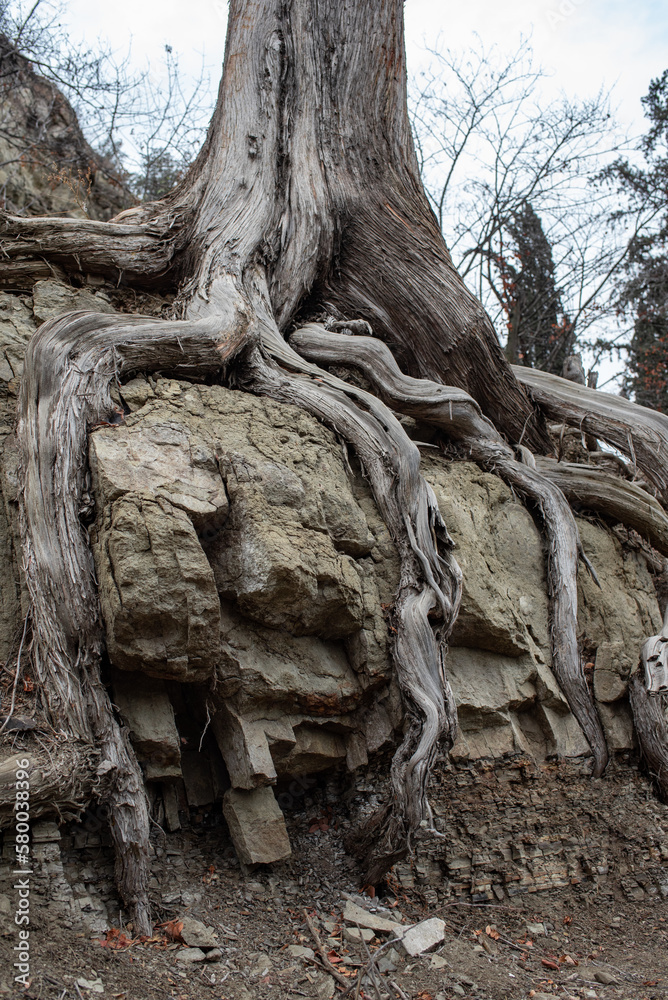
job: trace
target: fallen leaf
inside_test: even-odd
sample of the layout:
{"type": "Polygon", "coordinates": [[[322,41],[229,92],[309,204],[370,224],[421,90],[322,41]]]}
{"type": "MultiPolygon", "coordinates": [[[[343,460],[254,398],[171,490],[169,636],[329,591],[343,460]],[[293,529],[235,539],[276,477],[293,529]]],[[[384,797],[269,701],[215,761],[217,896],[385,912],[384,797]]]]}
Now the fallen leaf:
{"type": "Polygon", "coordinates": [[[163,929],[167,937],[173,941],[178,941],[184,943],[181,937],[181,933],[183,929],[183,922],[176,919],[156,925],[158,929],[163,929]]]}
{"type": "Polygon", "coordinates": [[[553,970],[558,970],[558,963],[548,959],[541,959],[541,964],[546,968],[553,970]]]}
{"type": "Polygon", "coordinates": [[[559,961],[570,966],[575,966],[579,963],[569,955],[565,954],[560,957],[559,961]]]}
{"type": "Polygon", "coordinates": [[[498,931],[490,925],[487,925],[485,931],[488,936],[494,940],[497,940],[501,937],[498,931]]]}
{"type": "Polygon", "coordinates": [[[571,916],[565,916],[563,919],[563,923],[564,925],[568,925],[572,923],[573,917],[571,916]]]}
{"type": "Polygon", "coordinates": [[[338,963],[344,960],[338,955],[336,951],[332,949],[327,953],[327,957],[329,961],[333,964],[338,963]]]}
{"type": "Polygon", "coordinates": [[[128,937],[117,928],[110,928],[103,939],[97,939],[100,946],[114,950],[125,949],[131,947],[135,943],[134,939],[128,937]]]}

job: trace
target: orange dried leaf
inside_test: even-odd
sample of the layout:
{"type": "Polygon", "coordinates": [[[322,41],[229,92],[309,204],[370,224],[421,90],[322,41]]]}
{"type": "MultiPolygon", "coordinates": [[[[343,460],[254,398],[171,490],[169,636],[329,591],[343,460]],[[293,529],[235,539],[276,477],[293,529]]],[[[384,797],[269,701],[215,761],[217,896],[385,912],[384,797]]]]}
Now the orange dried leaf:
{"type": "Polygon", "coordinates": [[[181,934],[183,927],[183,922],[176,919],[165,922],[156,926],[163,930],[168,938],[174,941],[182,941],[181,934]]]}

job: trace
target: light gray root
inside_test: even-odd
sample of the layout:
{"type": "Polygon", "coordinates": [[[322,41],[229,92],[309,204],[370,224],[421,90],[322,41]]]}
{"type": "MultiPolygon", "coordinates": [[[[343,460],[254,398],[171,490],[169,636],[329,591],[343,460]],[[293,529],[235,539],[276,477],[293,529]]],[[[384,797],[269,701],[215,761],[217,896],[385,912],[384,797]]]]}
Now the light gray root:
{"type": "Polygon", "coordinates": [[[514,453],[472,398],[463,390],[403,375],[387,346],[376,339],[332,333],[317,324],[310,324],[293,333],[290,343],[300,354],[322,365],[331,364],[353,366],[361,370],[382,399],[393,409],[439,427],[452,439],[465,445],[474,461],[497,474],[538,507],[548,545],[548,580],[551,615],[552,669],[573,713],[587,738],[594,757],[593,775],[603,774],[608,758],[605,736],[584,673],[577,639],[577,562],[581,546],[577,529],[570,507],[560,489],[538,471],[516,460],[514,453]]]}
{"type": "Polygon", "coordinates": [[[614,522],[620,522],[635,530],[659,552],[668,556],[668,516],[659,502],[651,495],[634,483],[594,467],[581,464],[562,462],[536,455],[536,467],[540,473],[561,489],[570,503],[593,511],[614,522]]]}
{"type": "Polygon", "coordinates": [[[377,397],[346,383],[303,360],[284,342],[274,324],[267,319],[262,327],[262,346],[243,367],[243,386],[260,395],[302,407],[336,430],[355,450],[369,480],[378,508],[395,542],[401,561],[401,574],[392,617],[392,650],[397,680],[403,697],[409,727],[392,763],[390,807],[371,821],[367,837],[360,837],[358,853],[366,854],[366,882],[376,884],[393,864],[410,850],[413,833],[427,816],[426,786],[439,739],[449,748],[456,735],[456,705],[443,667],[447,640],[457,615],[461,597],[461,572],[452,553],[452,545],[432,490],[419,473],[419,449],[410,441],[398,420],[377,397]]]}
{"type": "Polygon", "coordinates": [[[63,822],[79,818],[90,801],[98,782],[96,771],[100,755],[91,745],[59,733],[54,740],[53,734],[44,734],[43,747],[25,739],[14,745],[14,752],[0,760],[0,827],[11,826],[14,815],[16,799],[16,780],[17,760],[27,759],[30,785],[30,813],[32,821],[44,815],[55,815],[63,822]]]}
{"type": "Polygon", "coordinates": [[[584,433],[603,440],[616,447],[629,456],[633,464],[664,502],[668,501],[668,417],[657,411],[637,405],[621,397],[586,387],[548,373],[519,366],[513,366],[513,371],[518,381],[527,388],[549,418],[576,427],[584,433]]]}
{"type": "Polygon", "coordinates": [[[216,321],[167,322],[139,317],[75,313],[44,324],[30,341],[24,364],[17,429],[21,487],[19,497],[24,569],[31,602],[34,668],[44,700],[43,707],[57,729],[100,753],[95,775],[99,794],[108,806],[112,837],[116,848],[117,882],[138,934],[151,934],[147,882],[149,820],[141,772],[132,748],[115,717],[99,673],[103,635],[88,536],[79,516],[85,482],[88,426],[113,417],[115,409],[109,390],[112,383],[123,375],[166,367],[183,375],[219,372],[248,339],[248,322],[232,305],[227,315],[221,314],[216,321]]]}
{"type": "Polygon", "coordinates": [[[629,699],[641,752],[649,774],[656,788],[660,800],[668,804],[668,726],[666,722],[666,694],[652,694],[646,686],[645,678],[638,673],[633,673],[629,679],[629,699]]]}

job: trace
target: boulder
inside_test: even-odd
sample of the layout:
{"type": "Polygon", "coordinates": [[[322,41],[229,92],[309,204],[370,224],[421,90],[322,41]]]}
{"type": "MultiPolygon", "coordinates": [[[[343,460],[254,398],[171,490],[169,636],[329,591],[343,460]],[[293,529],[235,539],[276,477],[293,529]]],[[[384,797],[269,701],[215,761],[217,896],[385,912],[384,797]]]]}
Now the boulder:
{"type": "Polygon", "coordinates": [[[163,781],[181,777],[181,764],[180,741],[174,717],[174,711],[162,680],[149,677],[139,672],[128,672],[112,670],[113,700],[128,731],[130,738],[147,780],[152,781],[163,781]]]}
{"type": "Polygon", "coordinates": [[[288,858],[292,853],[283,815],[271,789],[266,787],[247,790],[230,789],[225,793],[223,801],[223,811],[235,849],[240,860],[246,865],[267,864],[288,858]]]}
{"type": "Polygon", "coordinates": [[[211,675],[218,657],[217,639],[220,629],[220,608],[212,572],[199,543],[191,521],[183,511],[162,500],[155,501],[127,495],[113,502],[103,510],[93,542],[101,606],[106,628],[108,653],[114,666],[123,670],[141,671],[159,678],[184,681],[202,681],[211,675]]]}

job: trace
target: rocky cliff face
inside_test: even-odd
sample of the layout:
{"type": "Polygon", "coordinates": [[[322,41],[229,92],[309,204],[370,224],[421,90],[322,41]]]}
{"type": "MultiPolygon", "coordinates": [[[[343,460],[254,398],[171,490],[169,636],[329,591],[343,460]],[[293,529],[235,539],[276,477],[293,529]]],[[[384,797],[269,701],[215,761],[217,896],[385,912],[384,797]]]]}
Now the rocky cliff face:
{"type": "MultiPolygon", "coordinates": [[[[123,422],[94,429],[90,439],[91,503],[85,515],[94,552],[114,703],[128,728],[143,769],[156,820],[172,831],[188,820],[188,809],[222,808],[239,857],[248,864],[284,858],[291,850],[278,800],[295,780],[335,767],[362,774],[373,754],[392,747],[402,720],[399,699],[392,677],[386,616],[399,577],[396,553],[360,469],[332,433],[303,411],[226,388],[160,378],[137,378],[118,390],[123,422]]],[[[453,538],[465,579],[464,598],[446,665],[459,708],[460,734],[450,757],[455,765],[471,769],[531,762],[535,775],[551,760],[583,761],[589,750],[551,674],[547,599],[542,539],[529,513],[499,479],[470,463],[449,461],[425,447],[423,466],[453,538]]],[[[579,598],[582,649],[611,751],[624,753],[634,746],[625,685],[645,636],[659,631],[661,619],[650,572],[640,551],[627,548],[608,526],[581,517],[579,524],[585,549],[599,576],[600,588],[582,571],[579,598]]],[[[30,297],[0,293],[0,389],[4,503],[0,512],[0,656],[7,658],[21,628],[22,595],[15,505],[16,478],[11,426],[25,343],[40,321],[74,308],[108,311],[125,305],[121,294],[42,281],[30,297]]]]}
{"type": "Polygon", "coordinates": [[[72,107],[55,85],[35,72],[28,60],[16,53],[8,39],[0,34],[0,207],[13,214],[45,215],[63,215],[106,220],[134,202],[110,166],[85,140],[72,107]]]}

